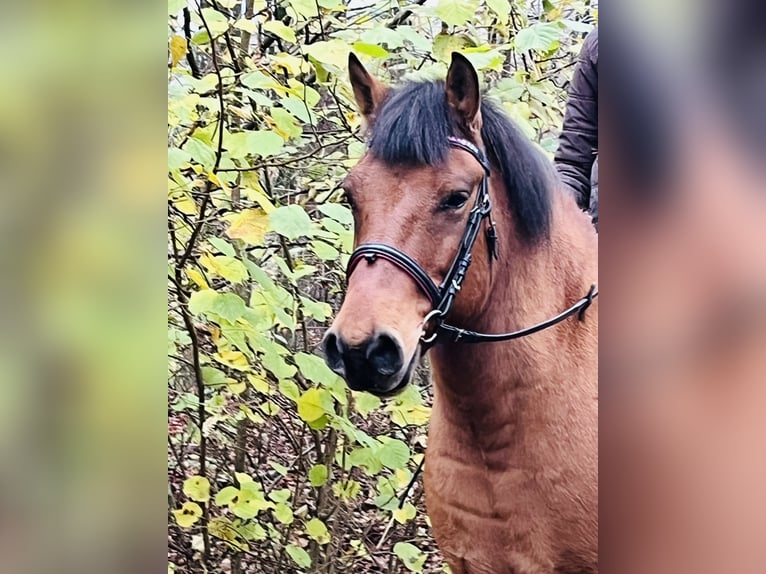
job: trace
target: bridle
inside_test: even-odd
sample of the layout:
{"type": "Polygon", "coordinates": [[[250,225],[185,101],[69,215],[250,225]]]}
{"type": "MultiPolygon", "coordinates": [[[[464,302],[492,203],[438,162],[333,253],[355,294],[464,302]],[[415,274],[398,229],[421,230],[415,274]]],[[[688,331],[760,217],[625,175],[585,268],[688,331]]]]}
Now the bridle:
{"type": "Polygon", "coordinates": [[[593,284],[587,294],[567,309],[552,318],[527,328],[512,332],[496,334],[480,333],[448,325],[444,321],[452,306],[466,276],[472,257],[472,250],[482,226],[486,223],[486,237],[490,259],[498,259],[498,245],[496,227],[491,215],[491,204],[488,181],[490,170],[490,165],[484,153],[471,142],[457,137],[448,137],[450,146],[468,152],[480,163],[484,170],[475,201],[469,214],[467,224],[454,259],[443,281],[438,286],[417,261],[399,249],[383,243],[365,243],[356,248],[350,257],[346,272],[347,280],[363,259],[370,265],[378,258],[388,261],[406,273],[429,299],[433,308],[423,319],[423,333],[420,339],[426,348],[433,344],[440,334],[451,336],[454,343],[459,341],[471,343],[505,341],[522,337],[538,332],[556,324],[575,314],[582,320],[587,309],[599,292],[593,284]],[[430,336],[427,330],[433,321],[430,336]]]}

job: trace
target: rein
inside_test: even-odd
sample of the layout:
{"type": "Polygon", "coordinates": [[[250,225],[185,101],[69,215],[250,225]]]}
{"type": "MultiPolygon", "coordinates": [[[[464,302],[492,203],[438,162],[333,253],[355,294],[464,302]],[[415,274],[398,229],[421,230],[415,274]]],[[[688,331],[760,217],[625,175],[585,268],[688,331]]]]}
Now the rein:
{"type": "Polygon", "coordinates": [[[495,334],[480,333],[448,325],[444,321],[452,306],[466,276],[472,257],[472,251],[482,225],[487,223],[485,232],[490,259],[498,259],[498,244],[496,227],[491,215],[491,204],[488,181],[490,165],[484,153],[469,141],[455,137],[448,137],[450,146],[467,151],[480,163],[484,170],[474,205],[469,214],[467,223],[455,257],[442,283],[438,286],[417,261],[399,249],[383,243],[368,243],[361,245],[351,254],[346,272],[347,280],[363,259],[370,265],[378,258],[388,261],[409,275],[431,302],[433,309],[423,318],[423,334],[420,341],[428,347],[433,344],[439,335],[450,335],[453,342],[477,343],[506,341],[526,336],[541,331],[577,314],[580,321],[584,320],[585,312],[599,293],[593,284],[587,294],[567,309],[547,320],[527,328],[512,332],[495,334]],[[425,334],[430,322],[434,322],[433,331],[429,337],[425,334]]]}

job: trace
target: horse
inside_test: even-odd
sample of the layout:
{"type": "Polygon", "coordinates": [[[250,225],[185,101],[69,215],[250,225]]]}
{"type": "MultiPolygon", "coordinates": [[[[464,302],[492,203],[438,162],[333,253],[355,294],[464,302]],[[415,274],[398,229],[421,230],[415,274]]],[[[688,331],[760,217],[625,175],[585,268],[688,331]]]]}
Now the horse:
{"type": "Polygon", "coordinates": [[[434,388],[424,473],[426,506],[438,547],[454,574],[513,574],[598,572],[597,381],[597,236],[589,219],[561,187],[548,160],[496,105],[481,97],[477,73],[466,57],[454,52],[445,81],[407,82],[391,89],[370,74],[352,53],[349,57],[350,83],[369,136],[367,152],[341,183],[354,214],[355,249],[349,260],[346,297],[322,343],[326,362],[352,389],[389,397],[406,387],[423,353],[430,352],[434,388]]]}

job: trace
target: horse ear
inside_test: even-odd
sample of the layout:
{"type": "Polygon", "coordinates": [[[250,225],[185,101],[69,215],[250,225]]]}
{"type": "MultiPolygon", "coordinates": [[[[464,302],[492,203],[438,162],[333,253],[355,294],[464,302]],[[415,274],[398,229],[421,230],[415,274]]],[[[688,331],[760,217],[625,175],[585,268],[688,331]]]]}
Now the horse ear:
{"type": "Polygon", "coordinates": [[[355,98],[360,113],[364,116],[368,123],[371,123],[380,105],[387,95],[388,87],[369,74],[354,53],[349,53],[349,58],[348,62],[349,70],[349,75],[355,98]]]}
{"type": "Polygon", "coordinates": [[[462,126],[470,132],[479,131],[481,127],[480,104],[480,93],[478,76],[474,68],[468,59],[460,53],[453,52],[446,82],[446,90],[448,103],[462,126]]]}

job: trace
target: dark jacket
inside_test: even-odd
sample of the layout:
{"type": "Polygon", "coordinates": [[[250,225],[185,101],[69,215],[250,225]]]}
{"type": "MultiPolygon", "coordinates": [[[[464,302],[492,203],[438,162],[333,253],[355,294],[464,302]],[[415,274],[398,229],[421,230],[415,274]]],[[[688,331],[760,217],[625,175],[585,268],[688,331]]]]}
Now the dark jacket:
{"type": "Polygon", "coordinates": [[[594,28],[585,39],[569,89],[569,93],[562,130],[559,139],[559,144],[554,160],[562,181],[575,195],[578,203],[583,210],[591,207],[591,174],[598,148],[598,28],[594,28]]]}

